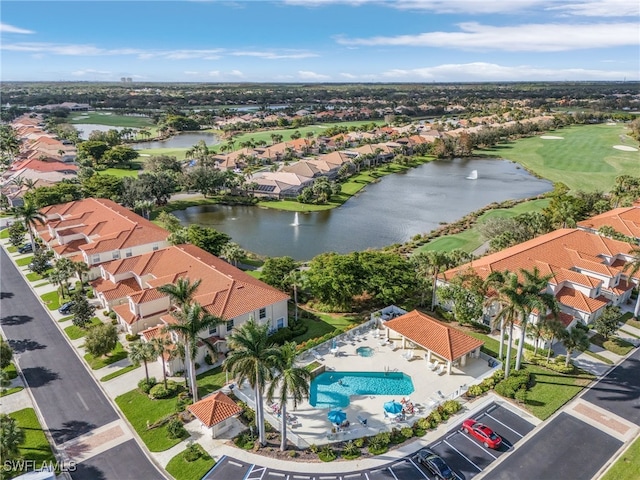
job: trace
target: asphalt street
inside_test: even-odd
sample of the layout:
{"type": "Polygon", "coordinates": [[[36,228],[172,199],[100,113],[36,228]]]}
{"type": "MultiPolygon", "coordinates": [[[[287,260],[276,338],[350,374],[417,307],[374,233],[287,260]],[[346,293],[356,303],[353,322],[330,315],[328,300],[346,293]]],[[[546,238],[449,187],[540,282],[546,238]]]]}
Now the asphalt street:
{"type": "MultiPolygon", "coordinates": [[[[0,323],[31,392],[44,418],[49,431],[56,444],[60,444],[119,419],[116,411],[64,337],[4,250],[0,248],[0,323]]],[[[102,462],[94,460],[95,468],[92,476],[72,474],[73,478],[84,479],[154,479],[163,477],[140,449],[130,449],[128,455],[120,456],[113,448],[100,455],[102,462]]]]}

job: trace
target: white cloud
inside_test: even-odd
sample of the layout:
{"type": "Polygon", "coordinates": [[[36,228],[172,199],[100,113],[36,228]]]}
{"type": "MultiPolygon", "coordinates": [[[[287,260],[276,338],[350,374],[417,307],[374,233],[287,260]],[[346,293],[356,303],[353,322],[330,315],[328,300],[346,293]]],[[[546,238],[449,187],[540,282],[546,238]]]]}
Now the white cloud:
{"type": "Polygon", "coordinates": [[[330,79],[330,76],[321,74],[315,72],[309,71],[298,71],[298,75],[300,79],[305,80],[311,81],[328,80],[330,79]]]}
{"type": "Polygon", "coordinates": [[[227,73],[228,77],[229,76],[241,78],[244,77],[244,73],[238,70],[233,70],[227,73]]]}
{"type": "Polygon", "coordinates": [[[445,64],[432,67],[427,67],[412,69],[395,69],[384,72],[380,75],[387,80],[404,81],[508,81],[593,80],[620,80],[626,77],[635,77],[628,72],[574,68],[559,69],[543,68],[527,65],[510,66],[481,62],[462,64],[445,64]]]}
{"type": "Polygon", "coordinates": [[[277,53],[268,51],[237,51],[230,54],[236,56],[247,56],[260,58],[267,59],[302,59],[316,57],[319,55],[308,52],[277,53]]]}
{"type": "Polygon", "coordinates": [[[570,2],[563,5],[553,5],[546,8],[546,10],[553,11],[557,11],[571,15],[594,17],[638,17],[640,14],[640,4],[634,0],[587,0],[579,3],[575,2],[570,2]]]}
{"type": "Polygon", "coordinates": [[[6,33],[27,34],[32,34],[36,32],[29,30],[18,27],[13,26],[8,24],[0,23],[0,33],[6,33]]]}
{"type": "Polygon", "coordinates": [[[497,26],[483,25],[475,22],[459,23],[460,32],[431,32],[414,35],[404,35],[389,37],[354,38],[336,37],[336,41],[343,45],[375,46],[436,47],[472,50],[529,51],[548,52],[593,48],[605,48],[636,45],[640,28],[638,23],[561,24],[529,24],[509,26],[497,26]]]}
{"type": "Polygon", "coordinates": [[[349,73],[343,72],[339,74],[341,75],[341,76],[348,79],[356,79],[358,78],[357,75],[356,75],[349,73]]]}
{"type": "Polygon", "coordinates": [[[112,72],[108,71],[103,71],[92,69],[82,69],[84,70],[80,70],[72,72],[71,71],[71,75],[80,77],[87,76],[100,76],[104,77],[113,75],[112,74],[112,72]]]}
{"type": "Polygon", "coordinates": [[[356,7],[374,4],[402,10],[415,10],[430,11],[438,13],[466,13],[471,14],[510,13],[549,3],[550,0],[285,0],[284,3],[295,6],[318,7],[334,4],[344,5],[356,7]]]}

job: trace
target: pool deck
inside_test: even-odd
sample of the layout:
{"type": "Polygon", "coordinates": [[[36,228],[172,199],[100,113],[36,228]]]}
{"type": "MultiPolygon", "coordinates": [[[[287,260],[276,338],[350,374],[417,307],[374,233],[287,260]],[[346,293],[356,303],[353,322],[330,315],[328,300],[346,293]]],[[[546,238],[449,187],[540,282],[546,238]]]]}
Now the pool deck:
{"type": "MultiPolygon", "coordinates": [[[[465,367],[453,367],[450,376],[445,372],[440,375],[429,369],[424,357],[425,353],[422,349],[415,349],[413,358],[409,361],[402,358],[403,349],[394,343],[381,345],[382,338],[375,338],[371,330],[358,341],[349,342],[345,339],[337,341],[337,354],[331,353],[331,341],[315,349],[320,355],[321,359],[306,351],[301,357],[301,365],[317,361],[325,366],[325,371],[374,372],[396,371],[405,373],[411,377],[415,391],[407,397],[414,403],[422,407],[403,422],[392,421],[384,416],[383,403],[392,400],[401,401],[402,395],[369,395],[351,396],[349,406],[343,408],[351,425],[345,431],[332,433],[332,425],[327,418],[328,409],[315,408],[305,401],[294,411],[290,403],[286,410],[295,417],[289,430],[290,438],[302,448],[312,444],[318,445],[373,435],[382,431],[387,431],[394,427],[411,426],[416,419],[426,415],[434,407],[435,401],[456,398],[463,392],[466,386],[472,385],[492,372],[495,368],[489,368],[485,359],[470,359],[465,367]],[[371,357],[358,356],[356,348],[369,345],[375,351],[371,357]],[[363,427],[358,418],[367,419],[367,425],[363,427]]],[[[265,418],[276,428],[280,428],[280,419],[268,413],[265,418]]],[[[249,387],[245,386],[241,389],[247,396],[254,397],[249,387]]],[[[265,412],[270,412],[270,406],[265,406],[265,412]]]]}

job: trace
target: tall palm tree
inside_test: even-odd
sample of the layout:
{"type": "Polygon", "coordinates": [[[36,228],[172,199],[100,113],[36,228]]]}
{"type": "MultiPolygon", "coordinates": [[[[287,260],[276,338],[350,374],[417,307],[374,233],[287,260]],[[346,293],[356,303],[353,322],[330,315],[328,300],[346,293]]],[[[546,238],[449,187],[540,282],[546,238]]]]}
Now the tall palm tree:
{"type": "Polygon", "coordinates": [[[520,322],[520,337],[517,350],[515,370],[519,370],[521,367],[528,320],[533,312],[537,310],[538,320],[546,318],[548,311],[556,318],[560,309],[556,298],[553,294],[545,292],[549,281],[552,277],[552,274],[541,276],[537,267],[534,267],[532,271],[521,269],[520,271],[523,277],[522,287],[521,285],[522,295],[524,300],[525,310],[520,322]]]}
{"type": "Polygon", "coordinates": [[[293,409],[295,410],[300,402],[309,397],[310,379],[310,372],[305,368],[301,367],[296,364],[296,359],[297,351],[295,342],[287,342],[280,348],[278,362],[275,368],[275,373],[267,391],[267,401],[271,402],[277,394],[278,401],[281,407],[281,451],[285,451],[287,447],[286,429],[287,403],[290,398],[293,403],[293,409]]]}
{"type": "Polygon", "coordinates": [[[25,227],[29,233],[31,243],[34,251],[37,250],[38,246],[35,241],[34,236],[34,231],[37,225],[44,225],[45,218],[38,210],[34,203],[30,201],[26,201],[23,206],[17,207],[16,212],[17,216],[24,222],[25,227]]]}
{"type": "Polygon", "coordinates": [[[565,330],[561,335],[560,339],[567,351],[565,364],[568,368],[572,352],[575,350],[583,351],[589,348],[589,339],[587,333],[583,330],[579,328],[573,328],[569,331],[565,330]]]}
{"type": "MultiPolygon", "coordinates": [[[[484,287],[487,293],[487,298],[485,302],[485,307],[492,307],[496,303],[500,306],[504,305],[503,298],[500,294],[500,290],[509,274],[509,271],[495,271],[490,274],[485,281],[485,285],[484,287]]],[[[500,341],[498,357],[502,361],[504,354],[505,328],[505,316],[495,316],[492,320],[492,329],[499,328],[500,332],[500,341]]]]}
{"type": "Polygon", "coordinates": [[[256,415],[260,444],[264,446],[266,442],[264,419],[263,393],[266,383],[272,379],[273,369],[277,365],[280,354],[279,348],[271,343],[268,338],[268,324],[259,324],[252,318],[230,335],[227,339],[230,351],[223,364],[223,368],[231,374],[240,386],[246,379],[254,391],[256,415]]]}
{"type": "Polygon", "coordinates": [[[525,316],[525,298],[522,296],[520,283],[516,274],[508,271],[505,277],[505,282],[500,288],[498,292],[500,309],[496,317],[496,321],[504,322],[503,325],[508,328],[508,341],[507,345],[506,358],[504,363],[505,367],[505,378],[508,378],[510,371],[511,354],[513,339],[513,329],[515,322],[525,316]]]}
{"type": "Polygon", "coordinates": [[[74,272],[78,277],[80,281],[81,287],[81,292],[84,293],[84,274],[90,272],[90,267],[83,261],[72,261],[72,268],[74,272]]]}
{"type": "MultiPolygon", "coordinates": [[[[633,258],[626,262],[622,270],[627,273],[630,279],[639,273],[640,273],[640,247],[635,247],[629,252],[633,258]]],[[[638,317],[640,314],[640,286],[639,289],[639,293],[637,297],[636,304],[634,310],[634,317],[638,317]]]]}
{"type": "MultiPolygon", "coordinates": [[[[199,303],[195,302],[184,305],[181,310],[174,315],[179,319],[177,323],[167,325],[167,330],[176,332],[181,337],[185,344],[185,357],[187,370],[189,374],[189,380],[192,396],[194,402],[198,401],[198,396],[195,369],[195,358],[197,354],[197,344],[199,340],[204,340],[200,338],[200,332],[223,323],[224,320],[207,312],[199,303]]],[[[205,341],[205,345],[209,345],[205,341]]]]}
{"type": "Polygon", "coordinates": [[[446,252],[438,251],[428,251],[426,252],[422,252],[415,255],[416,262],[421,266],[421,270],[425,272],[425,274],[431,277],[432,283],[432,291],[431,310],[435,309],[437,299],[436,295],[437,289],[437,278],[443,269],[450,265],[450,260],[448,255],[446,252]]]}
{"type": "Polygon", "coordinates": [[[291,271],[285,278],[286,283],[293,289],[294,296],[295,312],[294,316],[296,324],[298,320],[298,289],[304,286],[306,280],[304,276],[301,271],[296,269],[291,271]]]}
{"type": "Polygon", "coordinates": [[[156,336],[151,339],[150,343],[153,347],[157,356],[160,356],[162,362],[163,382],[166,389],[167,385],[166,364],[165,355],[168,346],[174,345],[171,339],[165,336],[156,336]]]}
{"type": "Polygon", "coordinates": [[[167,284],[157,287],[158,292],[168,294],[172,302],[181,310],[186,304],[190,303],[195,293],[201,282],[201,278],[192,283],[188,277],[179,277],[174,284],[167,284]]]}
{"type": "Polygon", "coordinates": [[[147,342],[140,341],[136,341],[129,344],[129,351],[128,356],[132,362],[138,364],[142,362],[145,368],[145,375],[147,383],[149,382],[148,363],[149,361],[153,361],[157,356],[156,351],[153,345],[147,342]]]}

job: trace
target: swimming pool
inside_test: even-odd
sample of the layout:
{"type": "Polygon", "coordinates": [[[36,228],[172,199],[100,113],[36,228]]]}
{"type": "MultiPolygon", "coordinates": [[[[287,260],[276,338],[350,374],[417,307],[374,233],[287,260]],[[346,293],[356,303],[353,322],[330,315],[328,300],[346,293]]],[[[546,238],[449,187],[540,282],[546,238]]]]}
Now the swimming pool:
{"type": "Polygon", "coordinates": [[[310,396],[310,404],[317,408],[323,408],[348,407],[351,395],[386,395],[407,396],[414,392],[414,387],[411,377],[401,372],[324,372],[311,381],[310,396]]]}

